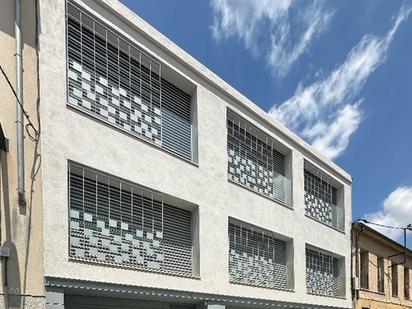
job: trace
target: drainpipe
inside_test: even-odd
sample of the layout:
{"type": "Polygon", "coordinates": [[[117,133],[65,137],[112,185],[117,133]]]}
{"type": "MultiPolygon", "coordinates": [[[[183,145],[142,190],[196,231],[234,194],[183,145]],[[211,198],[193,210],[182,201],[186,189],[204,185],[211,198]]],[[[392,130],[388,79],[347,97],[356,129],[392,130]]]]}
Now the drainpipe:
{"type": "Polygon", "coordinates": [[[359,286],[357,287],[356,294],[356,301],[359,300],[359,292],[361,276],[360,251],[359,240],[361,236],[361,234],[364,230],[364,226],[360,226],[360,231],[357,231],[356,236],[356,267],[357,279],[359,286]]]}
{"type": "Polygon", "coordinates": [[[17,140],[17,157],[18,189],[17,187],[18,195],[18,202],[20,206],[25,206],[26,203],[25,198],[25,179],[24,156],[24,125],[23,112],[21,104],[23,105],[22,82],[22,55],[21,32],[21,5],[20,0],[15,0],[15,27],[16,49],[16,92],[17,96],[16,105],[16,118],[17,140]]]}

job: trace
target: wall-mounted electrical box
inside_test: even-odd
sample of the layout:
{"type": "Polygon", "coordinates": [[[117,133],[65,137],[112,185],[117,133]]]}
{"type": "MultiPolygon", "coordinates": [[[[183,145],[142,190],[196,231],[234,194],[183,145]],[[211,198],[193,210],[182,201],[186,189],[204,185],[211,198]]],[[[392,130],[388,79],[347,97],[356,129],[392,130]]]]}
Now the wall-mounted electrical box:
{"type": "Polygon", "coordinates": [[[9,247],[1,246],[0,249],[0,257],[3,258],[9,258],[10,256],[10,249],[9,247]]]}

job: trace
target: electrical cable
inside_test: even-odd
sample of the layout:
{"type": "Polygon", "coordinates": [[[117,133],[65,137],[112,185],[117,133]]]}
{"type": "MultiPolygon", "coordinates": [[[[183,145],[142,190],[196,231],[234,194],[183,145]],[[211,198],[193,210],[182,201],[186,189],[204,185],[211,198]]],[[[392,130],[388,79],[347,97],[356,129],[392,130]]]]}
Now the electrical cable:
{"type": "Polygon", "coordinates": [[[398,227],[387,225],[382,224],[368,221],[369,220],[363,219],[358,219],[354,221],[354,223],[359,222],[363,222],[363,223],[377,226],[385,228],[394,229],[404,230],[405,229],[412,230],[412,225],[408,225],[407,227],[398,227]]]}
{"type": "Polygon", "coordinates": [[[3,68],[0,63],[0,70],[6,80],[18,103],[24,115],[27,120],[28,124],[25,126],[27,134],[32,141],[36,141],[38,139],[39,133],[39,132],[31,121],[28,114],[25,110],[22,104],[19,99],[15,90],[3,68]],[[33,129],[34,135],[30,133],[29,128],[33,129]]]}

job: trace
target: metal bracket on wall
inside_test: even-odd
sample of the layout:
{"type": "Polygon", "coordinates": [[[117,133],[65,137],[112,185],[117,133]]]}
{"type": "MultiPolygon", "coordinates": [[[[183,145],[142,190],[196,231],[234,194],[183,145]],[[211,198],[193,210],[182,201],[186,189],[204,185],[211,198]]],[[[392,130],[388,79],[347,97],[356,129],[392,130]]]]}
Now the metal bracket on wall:
{"type": "Polygon", "coordinates": [[[5,137],[1,124],[0,125],[0,150],[4,150],[4,151],[8,152],[9,148],[9,142],[7,138],[5,137]]]}
{"type": "Polygon", "coordinates": [[[390,260],[396,257],[403,257],[403,260],[401,262],[395,263],[393,262],[390,267],[394,267],[398,265],[402,265],[406,263],[406,252],[407,251],[391,255],[387,257],[390,260]]]}

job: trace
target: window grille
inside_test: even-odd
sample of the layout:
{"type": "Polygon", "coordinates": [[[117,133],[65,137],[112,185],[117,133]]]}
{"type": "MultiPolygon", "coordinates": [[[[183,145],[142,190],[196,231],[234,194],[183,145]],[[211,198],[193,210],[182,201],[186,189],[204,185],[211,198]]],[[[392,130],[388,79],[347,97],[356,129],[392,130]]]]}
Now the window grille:
{"type": "Polygon", "coordinates": [[[286,242],[275,238],[269,233],[258,232],[246,227],[230,223],[229,226],[229,273],[231,282],[271,288],[283,289],[287,288],[286,244],[286,242]]]}
{"type": "Polygon", "coordinates": [[[410,299],[410,272],[409,268],[404,267],[404,298],[408,300],[410,299]]]}
{"type": "Polygon", "coordinates": [[[227,137],[228,157],[228,179],[245,186],[264,195],[288,205],[291,205],[291,181],[286,177],[285,156],[274,148],[275,143],[273,139],[242,119],[229,112],[228,115],[227,127],[228,133],[227,137]]]}
{"type": "Polygon", "coordinates": [[[305,200],[305,211],[307,215],[326,224],[337,228],[341,228],[343,224],[342,222],[343,218],[340,207],[337,206],[337,190],[331,183],[330,179],[316,168],[305,162],[304,178],[305,200]]]}
{"type": "Polygon", "coordinates": [[[165,272],[186,276],[192,276],[192,217],[190,212],[164,203],[162,194],[147,189],[104,174],[87,169],[72,163],[69,166],[69,197],[70,225],[69,229],[70,241],[69,255],[72,260],[78,260],[131,268],[165,272]]]}
{"type": "Polygon", "coordinates": [[[314,250],[306,248],[306,278],[307,292],[313,294],[321,295],[325,296],[336,297],[340,296],[339,293],[339,282],[338,259],[329,254],[314,250]]]}
{"type": "Polygon", "coordinates": [[[84,111],[91,115],[167,149],[191,160],[192,155],[191,96],[186,93],[161,77],[161,64],[156,60],[125,40],[85,13],[68,2],[67,9],[67,62],[68,104],[84,111]]]}

